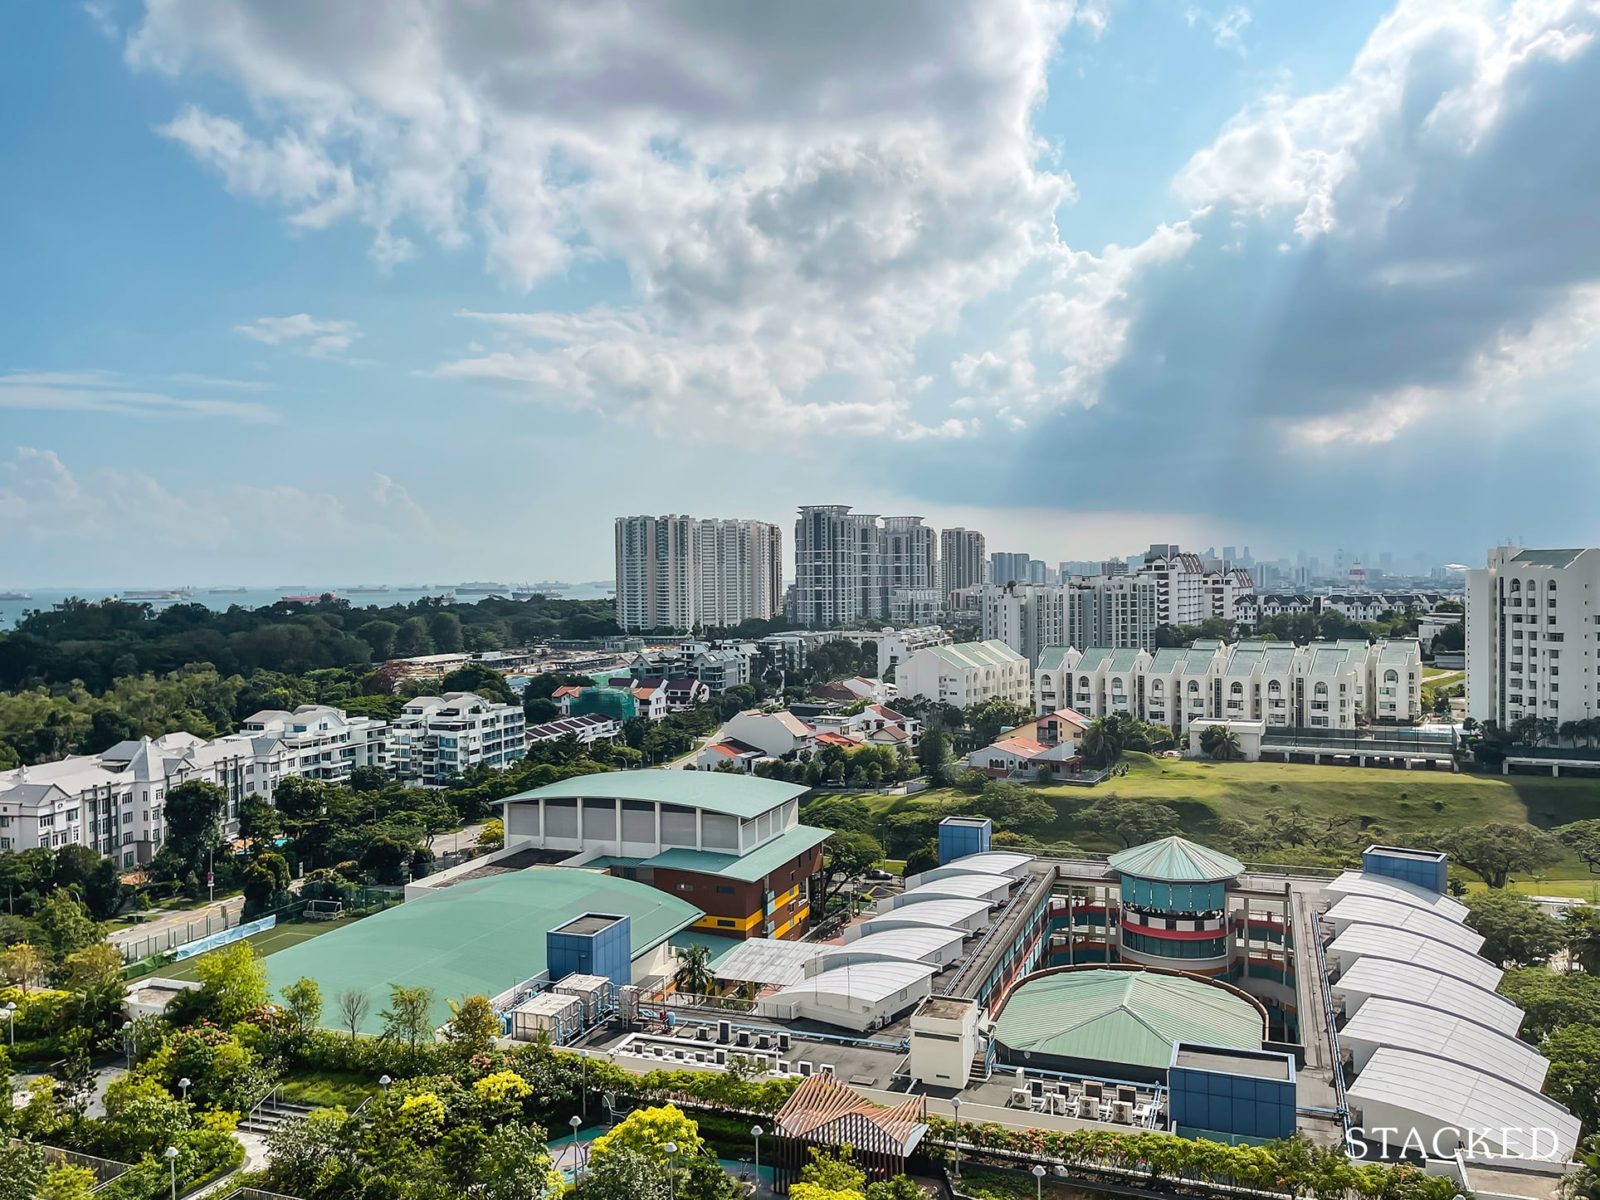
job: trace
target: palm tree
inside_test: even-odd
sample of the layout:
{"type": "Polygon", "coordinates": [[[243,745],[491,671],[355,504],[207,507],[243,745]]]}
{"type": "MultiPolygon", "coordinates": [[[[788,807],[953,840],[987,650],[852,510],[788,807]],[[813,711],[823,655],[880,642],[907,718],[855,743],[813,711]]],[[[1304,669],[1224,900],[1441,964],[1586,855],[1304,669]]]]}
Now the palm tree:
{"type": "Polygon", "coordinates": [[[1226,723],[1218,727],[1213,727],[1210,753],[1213,760],[1221,762],[1235,761],[1242,753],[1239,737],[1230,725],[1226,723]]]}
{"type": "Polygon", "coordinates": [[[1111,767],[1121,758],[1123,747],[1123,728],[1121,718],[1114,714],[1095,718],[1084,732],[1081,744],[1082,753],[1093,764],[1103,767],[1111,767]]]}
{"type": "Polygon", "coordinates": [[[715,985],[715,975],[712,969],[709,948],[699,944],[691,944],[674,949],[674,958],[677,964],[674,974],[674,982],[680,991],[701,995],[710,994],[715,985]]]}

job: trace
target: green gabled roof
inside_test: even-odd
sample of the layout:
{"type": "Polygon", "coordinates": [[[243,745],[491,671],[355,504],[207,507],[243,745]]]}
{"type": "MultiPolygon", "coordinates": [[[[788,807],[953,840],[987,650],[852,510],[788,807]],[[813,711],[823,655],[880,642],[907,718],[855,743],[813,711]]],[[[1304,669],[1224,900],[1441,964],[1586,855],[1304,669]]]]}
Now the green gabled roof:
{"type": "Polygon", "coordinates": [[[647,769],[595,773],[567,779],[507,797],[495,803],[508,804],[541,799],[620,799],[671,804],[750,819],[808,791],[806,786],[730,773],[666,769],[647,769]]]}
{"type": "Polygon", "coordinates": [[[1053,672],[1063,669],[1065,658],[1073,651],[1071,646],[1048,646],[1041,651],[1039,664],[1037,670],[1043,672],[1053,672]]]}
{"type": "Polygon", "coordinates": [[[651,868],[664,868],[719,875],[745,882],[754,882],[826,840],[831,831],[804,825],[798,825],[785,833],[742,856],[726,853],[685,848],[671,848],[643,861],[640,865],[651,868]]]}
{"type": "Polygon", "coordinates": [[[1542,567],[1563,568],[1569,567],[1579,556],[1586,552],[1584,549],[1532,549],[1521,551],[1510,560],[1519,564],[1542,567]]]}
{"type": "Polygon", "coordinates": [[[1244,1049],[1260,1049],[1266,1034],[1262,1014],[1253,1003],[1229,989],[1200,977],[1117,969],[1078,969],[1049,974],[1024,982],[1008,999],[997,1020],[993,1037],[1006,1048],[1059,1057],[1164,1069],[1170,1064],[1173,1043],[1181,1041],[1244,1049]]]}
{"type": "Polygon", "coordinates": [[[1109,864],[1114,871],[1142,879],[1173,883],[1221,882],[1233,879],[1244,873],[1245,867],[1240,861],[1227,854],[1199,845],[1179,836],[1171,836],[1122,851],[1109,857],[1109,864]]]}

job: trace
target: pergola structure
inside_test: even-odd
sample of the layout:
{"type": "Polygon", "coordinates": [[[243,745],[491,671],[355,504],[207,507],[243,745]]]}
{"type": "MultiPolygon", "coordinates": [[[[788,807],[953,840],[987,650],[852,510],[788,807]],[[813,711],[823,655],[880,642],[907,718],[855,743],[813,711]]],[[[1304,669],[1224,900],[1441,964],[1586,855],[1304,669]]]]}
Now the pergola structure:
{"type": "Polygon", "coordinates": [[[809,1160],[813,1149],[836,1155],[844,1147],[850,1147],[851,1161],[873,1181],[904,1174],[908,1159],[927,1131],[925,1096],[913,1096],[897,1106],[884,1106],[864,1097],[826,1072],[809,1076],[792,1095],[775,1117],[778,1151],[775,1163],[775,1190],[785,1192],[809,1160]]]}

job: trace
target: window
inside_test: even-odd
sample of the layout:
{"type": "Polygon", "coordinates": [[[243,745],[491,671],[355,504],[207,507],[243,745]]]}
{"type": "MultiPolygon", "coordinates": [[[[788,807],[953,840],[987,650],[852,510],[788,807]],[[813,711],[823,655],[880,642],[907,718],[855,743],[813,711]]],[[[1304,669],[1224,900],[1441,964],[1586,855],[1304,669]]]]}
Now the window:
{"type": "Polygon", "coordinates": [[[729,885],[716,885],[715,890],[717,894],[723,894],[730,895],[735,894],[735,888],[729,885]]]}

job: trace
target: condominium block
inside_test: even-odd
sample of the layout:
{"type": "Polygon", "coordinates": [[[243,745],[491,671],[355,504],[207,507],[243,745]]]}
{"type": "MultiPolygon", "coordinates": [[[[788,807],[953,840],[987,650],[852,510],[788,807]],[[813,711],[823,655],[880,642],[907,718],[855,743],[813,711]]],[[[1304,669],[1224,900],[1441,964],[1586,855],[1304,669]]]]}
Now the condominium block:
{"type": "Polygon", "coordinates": [[[617,620],[622,629],[688,631],[696,625],[725,628],[749,620],[770,620],[783,610],[782,534],[776,525],[752,520],[699,519],[683,515],[617,517],[614,530],[617,620]]]}
{"type": "Polygon", "coordinates": [[[939,552],[942,591],[947,598],[963,588],[980,586],[986,581],[986,539],[982,533],[960,527],[941,530],[939,552]]]}
{"type": "Polygon", "coordinates": [[[1600,548],[1532,549],[1504,546],[1490,550],[1486,567],[1466,572],[1466,694],[1468,714],[1480,722],[1494,721],[1503,728],[1526,718],[1552,721],[1558,727],[1600,716],[1600,548]]]}

